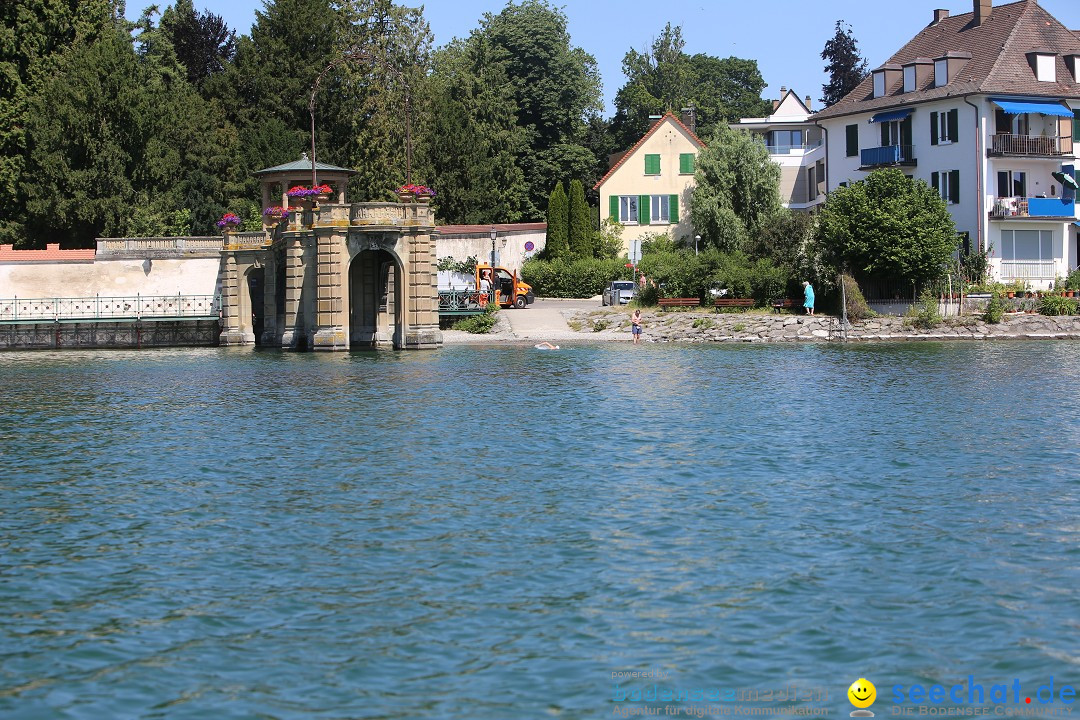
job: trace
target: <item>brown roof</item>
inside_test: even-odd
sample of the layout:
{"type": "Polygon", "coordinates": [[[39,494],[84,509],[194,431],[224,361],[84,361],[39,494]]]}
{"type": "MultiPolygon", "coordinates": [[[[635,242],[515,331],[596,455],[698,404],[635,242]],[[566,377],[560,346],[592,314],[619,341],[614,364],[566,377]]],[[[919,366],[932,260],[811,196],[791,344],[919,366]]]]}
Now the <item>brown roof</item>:
{"type": "Polygon", "coordinates": [[[12,245],[0,245],[0,262],[31,262],[54,261],[93,261],[95,257],[95,249],[83,249],[61,250],[58,243],[51,243],[46,245],[46,250],[15,250],[12,245]]]}
{"type": "Polygon", "coordinates": [[[671,119],[678,127],[682,128],[697,145],[701,148],[705,148],[705,143],[698,138],[680,119],[670,112],[668,112],[663,116],[629,149],[622,156],[597,183],[593,186],[593,190],[598,190],[603,183],[627,161],[633,154],[647,139],[653,135],[666,120],[671,119]]]}
{"type": "Polygon", "coordinates": [[[885,97],[873,98],[873,74],[837,103],[815,114],[812,119],[818,120],[950,97],[974,94],[998,94],[1040,96],[1058,98],[1080,98],[1080,88],[1063,60],[1065,55],[1080,54],[1080,37],[1039,6],[1035,0],[1021,1],[995,7],[981,25],[974,25],[974,13],[967,13],[946,18],[925,28],[884,64],[901,66],[922,58],[940,58],[950,52],[970,52],[972,57],[944,87],[934,87],[933,73],[916,91],[904,93],[902,76],[887,89],[885,97]],[[1056,83],[1038,82],[1026,53],[1036,49],[1057,53],[1056,83]]]}
{"type": "Polygon", "coordinates": [[[538,222],[536,223],[494,224],[464,225],[451,225],[437,226],[436,231],[441,235],[480,235],[489,236],[490,230],[494,227],[499,233],[522,232],[546,232],[547,222],[538,222]]]}

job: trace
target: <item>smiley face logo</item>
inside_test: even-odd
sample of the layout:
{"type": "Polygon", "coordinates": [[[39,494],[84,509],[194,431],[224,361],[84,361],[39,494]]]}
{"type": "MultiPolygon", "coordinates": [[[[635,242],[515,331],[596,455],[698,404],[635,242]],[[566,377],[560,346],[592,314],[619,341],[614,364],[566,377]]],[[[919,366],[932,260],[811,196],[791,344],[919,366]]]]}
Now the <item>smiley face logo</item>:
{"type": "MultiPolygon", "coordinates": [[[[848,688],[848,698],[852,705],[860,709],[865,709],[872,705],[876,699],[876,688],[872,683],[864,678],[859,678],[848,688]]],[[[864,710],[851,713],[852,716],[872,716],[874,715],[864,710]]]]}

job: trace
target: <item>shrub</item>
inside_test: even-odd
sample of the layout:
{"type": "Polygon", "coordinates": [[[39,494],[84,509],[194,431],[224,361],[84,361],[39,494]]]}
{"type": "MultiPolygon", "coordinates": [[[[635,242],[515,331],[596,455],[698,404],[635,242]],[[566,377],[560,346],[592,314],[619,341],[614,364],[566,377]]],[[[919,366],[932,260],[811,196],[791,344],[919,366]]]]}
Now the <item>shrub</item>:
{"type": "Polygon", "coordinates": [[[998,324],[1003,320],[1005,309],[1005,305],[1003,299],[999,294],[995,293],[989,300],[983,316],[984,321],[990,324],[998,324]]]}
{"type": "Polygon", "coordinates": [[[1077,314],[1078,302],[1076,298],[1070,298],[1057,295],[1046,295],[1041,298],[1038,307],[1039,314],[1050,316],[1069,315],[1073,315],[1077,314]]]}
{"type": "Polygon", "coordinates": [[[848,320],[852,322],[859,322],[877,315],[869,307],[865,299],[857,282],[850,276],[844,274],[841,278],[843,283],[847,314],[848,320]]]}
{"type": "Polygon", "coordinates": [[[578,298],[587,298],[600,294],[607,285],[613,280],[630,278],[631,272],[622,260],[586,258],[569,262],[561,259],[551,260],[532,258],[524,263],[521,274],[523,280],[534,288],[536,294],[545,297],[578,298]]]}
{"type": "Polygon", "coordinates": [[[478,261],[476,256],[470,256],[466,261],[458,261],[448,255],[447,257],[439,258],[437,264],[437,270],[442,271],[450,271],[464,274],[473,275],[475,271],[478,261]]]}
{"type": "Polygon", "coordinates": [[[1080,267],[1072,270],[1065,279],[1064,287],[1068,290],[1080,290],[1080,267]]]}
{"type": "Polygon", "coordinates": [[[498,307],[495,303],[490,303],[483,313],[465,318],[455,323],[452,327],[452,329],[465,331],[474,334],[485,334],[489,333],[496,323],[498,307]]]}
{"type": "Polygon", "coordinates": [[[905,317],[905,323],[920,329],[931,329],[941,325],[943,319],[939,311],[938,299],[932,292],[924,290],[919,297],[918,303],[909,310],[905,317]]]}

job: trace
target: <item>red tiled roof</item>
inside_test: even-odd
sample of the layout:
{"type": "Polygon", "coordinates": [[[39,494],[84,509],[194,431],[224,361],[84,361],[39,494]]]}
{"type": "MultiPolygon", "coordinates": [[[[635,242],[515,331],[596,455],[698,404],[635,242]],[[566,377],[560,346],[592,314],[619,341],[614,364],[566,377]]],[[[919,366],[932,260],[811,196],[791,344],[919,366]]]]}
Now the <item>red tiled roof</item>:
{"type": "Polygon", "coordinates": [[[626,162],[641,145],[653,135],[666,120],[670,119],[679,127],[683,129],[700,148],[705,148],[705,143],[672,113],[668,112],[662,117],[628,150],[621,157],[597,183],[593,186],[593,190],[598,190],[604,182],[626,162]]]}
{"type": "Polygon", "coordinates": [[[920,58],[938,59],[950,52],[971,52],[971,58],[945,86],[935,88],[932,72],[922,86],[904,94],[902,76],[879,98],[873,97],[873,73],[836,104],[815,114],[811,119],[818,120],[952,97],[975,94],[1000,94],[1040,96],[1058,98],[1080,98],[1080,88],[1063,60],[1065,55],[1080,54],[1080,38],[1032,0],[1021,1],[995,7],[981,25],[974,25],[974,12],[948,17],[923,29],[885,63],[902,66],[920,58]],[[1034,49],[1046,49],[1057,54],[1056,83],[1037,81],[1026,54],[1034,49]]]}
{"type": "Polygon", "coordinates": [[[436,231],[441,235],[474,235],[478,234],[488,236],[493,227],[500,233],[523,232],[546,232],[547,226],[546,221],[536,223],[497,224],[475,225],[451,225],[437,226],[436,231]]]}
{"type": "Polygon", "coordinates": [[[48,243],[45,250],[14,250],[12,245],[0,245],[0,262],[30,262],[53,261],[93,261],[95,257],[95,249],[83,249],[61,250],[58,243],[48,243]]]}

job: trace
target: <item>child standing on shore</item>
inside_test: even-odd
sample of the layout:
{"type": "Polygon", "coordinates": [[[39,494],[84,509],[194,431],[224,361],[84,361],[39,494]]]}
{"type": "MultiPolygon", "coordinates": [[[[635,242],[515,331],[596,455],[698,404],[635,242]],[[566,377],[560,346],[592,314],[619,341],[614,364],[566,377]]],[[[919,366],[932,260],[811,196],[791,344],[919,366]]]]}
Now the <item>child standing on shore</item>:
{"type": "Polygon", "coordinates": [[[635,310],[631,317],[633,343],[638,345],[642,330],[642,318],[640,309],[635,309],[635,310]]]}

